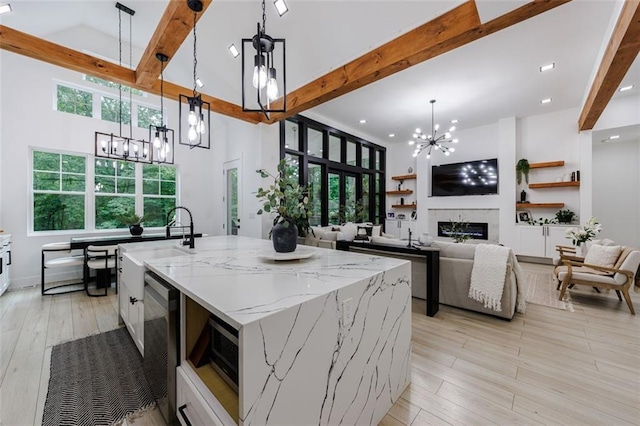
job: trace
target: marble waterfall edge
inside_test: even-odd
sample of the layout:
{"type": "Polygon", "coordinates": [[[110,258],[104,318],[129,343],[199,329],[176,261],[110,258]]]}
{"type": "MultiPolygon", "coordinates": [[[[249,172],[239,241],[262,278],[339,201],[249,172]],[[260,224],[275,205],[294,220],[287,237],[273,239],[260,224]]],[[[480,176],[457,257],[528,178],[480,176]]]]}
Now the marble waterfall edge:
{"type": "Polygon", "coordinates": [[[405,263],[340,289],[246,325],[241,330],[243,344],[240,355],[241,375],[240,417],[241,424],[314,425],[337,424],[377,424],[405,390],[410,380],[411,326],[411,297],[410,264],[405,263]],[[344,323],[342,309],[343,301],[351,298],[352,320],[344,323]]]}

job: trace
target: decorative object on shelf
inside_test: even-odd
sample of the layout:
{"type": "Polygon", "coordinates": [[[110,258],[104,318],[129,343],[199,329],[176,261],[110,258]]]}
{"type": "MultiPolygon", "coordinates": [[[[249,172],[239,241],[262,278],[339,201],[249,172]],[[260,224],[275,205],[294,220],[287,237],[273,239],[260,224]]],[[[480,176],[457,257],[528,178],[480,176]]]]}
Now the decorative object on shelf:
{"type": "Polygon", "coordinates": [[[400,204],[403,205],[404,205],[404,199],[402,196],[400,199],[400,204]]]}
{"type": "MultiPolygon", "coordinates": [[[[118,108],[115,112],[118,118],[119,128],[119,136],[112,133],[95,132],[94,151],[96,157],[98,157],[137,162],[151,163],[151,156],[149,146],[149,142],[142,140],[134,139],[132,135],[131,96],[131,90],[129,90],[129,136],[124,136],[122,131],[123,111],[123,105],[122,94],[123,86],[119,83],[118,88],[119,95],[118,102],[118,108]]],[[[131,59],[132,53],[132,17],[136,12],[120,3],[116,3],[116,7],[119,11],[118,18],[119,65],[122,66],[122,12],[129,14],[129,63],[132,63],[131,59]]]]}
{"type": "Polygon", "coordinates": [[[573,245],[580,246],[581,244],[591,240],[597,234],[602,230],[601,226],[595,217],[591,217],[586,224],[579,228],[578,229],[572,228],[567,229],[566,234],[565,233],[566,238],[572,240],[573,245]]]}
{"type": "Polygon", "coordinates": [[[423,150],[427,149],[427,159],[430,158],[432,148],[442,151],[447,156],[454,152],[455,148],[442,145],[445,143],[458,143],[458,139],[453,139],[451,133],[455,130],[455,126],[451,126],[448,132],[437,136],[437,132],[439,129],[439,124],[435,124],[434,115],[434,105],[437,100],[430,100],[432,109],[431,120],[432,129],[430,134],[423,133],[420,128],[416,128],[413,135],[413,139],[409,141],[409,145],[416,145],[413,155],[413,157],[417,157],[423,150]]]}
{"type": "Polygon", "coordinates": [[[174,130],[167,128],[164,122],[164,108],[163,101],[164,93],[163,89],[164,83],[163,73],[164,69],[164,64],[168,61],[168,57],[161,53],[156,53],[156,58],[161,62],[160,83],[160,125],[149,124],[149,141],[152,141],[152,162],[156,162],[160,164],[174,164],[174,130]]]}
{"type": "Polygon", "coordinates": [[[417,211],[415,210],[413,211],[412,211],[410,216],[412,220],[417,220],[417,211]]]}
{"type": "Polygon", "coordinates": [[[123,224],[128,226],[130,231],[131,235],[138,236],[143,233],[143,228],[141,225],[145,219],[145,215],[138,215],[132,208],[130,211],[123,215],[119,219],[123,224]]]}
{"type": "Polygon", "coordinates": [[[528,184],[529,182],[529,177],[530,165],[528,161],[529,160],[522,158],[524,159],[520,159],[516,165],[516,171],[517,183],[520,184],[522,183],[522,178],[524,177],[526,183],[528,184]]]}
{"type": "Polygon", "coordinates": [[[270,233],[273,243],[275,252],[291,252],[296,249],[298,232],[303,237],[311,230],[309,220],[312,214],[307,193],[307,188],[300,186],[297,176],[293,174],[293,167],[288,165],[284,158],[278,163],[276,176],[263,169],[257,170],[262,178],[272,177],[273,183],[266,188],[259,187],[256,196],[262,203],[264,207],[257,212],[258,216],[264,213],[274,213],[273,227],[270,233]]]}
{"type": "Polygon", "coordinates": [[[576,181],[576,173],[575,171],[571,173],[571,181],[573,181],[571,182],[576,181]]]}
{"type": "Polygon", "coordinates": [[[555,213],[555,217],[559,223],[571,223],[575,217],[576,216],[574,212],[569,209],[564,209],[560,210],[555,213]]]}
{"type": "Polygon", "coordinates": [[[580,181],[580,172],[578,169],[576,172],[576,181],[580,181]]]}
{"type": "Polygon", "coordinates": [[[531,221],[532,217],[530,212],[528,211],[521,211],[519,212],[518,213],[518,221],[521,222],[528,223],[531,221]]]}
{"type": "Polygon", "coordinates": [[[268,119],[271,112],[286,112],[286,43],[284,38],[273,38],[266,34],[266,21],[265,0],[262,0],[262,27],[258,21],[256,34],[251,39],[242,39],[242,111],[263,112],[268,119]],[[248,98],[255,89],[255,104],[248,98]],[[253,70],[251,74],[244,72],[248,69],[253,70]],[[253,89],[248,85],[252,85],[253,89]]]}
{"type": "Polygon", "coordinates": [[[411,167],[409,167],[407,171],[409,173],[407,174],[412,174],[413,172],[413,168],[411,167]]]}
{"type": "Polygon", "coordinates": [[[558,220],[554,218],[548,219],[550,218],[544,218],[540,217],[539,219],[535,219],[535,218],[531,216],[529,220],[526,222],[530,225],[541,225],[539,226],[557,224],[558,220]]]}
{"type": "Polygon", "coordinates": [[[180,94],[178,99],[179,103],[179,143],[183,145],[188,145],[191,149],[196,147],[210,149],[211,128],[210,103],[202,100],[202,95],[197,92],[198,83],[199,79],[197,73],[197,33],[196,24],[198,19],[197,14],[203,10],[203,5],[201,0],[187,0],[187,5],[193,12],[193,90],[191,96],[180,94]],[[189,106],[188,111],[183,107],[183,103],[189,106]],[[183,123],[187,123],[185,124],[183,133],[183,123]]]}
{"type": "Polygon", "coordinates": [[[525,190],[523,189],[520,194],[520,201],[521,203],[525,203],[527,202],[526,199],[527,194],[525,190]]]}
{"type": "Polygon", "coordinates": [[[429,246],[433,243],[434,239],[433,238],[429,233],[425,232],[420,235],[418,239],[420,245],[425,246],[429,246]]]}
{"type": "Polygon", "coordinates": [[[398,184],[398,191],[402,191],[402,185],[403,181],[400,181],[398,184]]]}

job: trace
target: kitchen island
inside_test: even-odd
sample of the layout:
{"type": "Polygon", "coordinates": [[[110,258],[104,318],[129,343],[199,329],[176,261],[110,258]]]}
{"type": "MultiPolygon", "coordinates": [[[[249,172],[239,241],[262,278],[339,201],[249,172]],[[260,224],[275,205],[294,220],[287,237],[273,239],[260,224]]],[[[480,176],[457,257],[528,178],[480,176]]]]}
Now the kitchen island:
{"type": "MultiPolygon", "coordinates": [[[[272,249],[271,241],[244,237],[225,236],[199,239],[194,251],[168,258],[146,257],[145,267],[182,292],[180,367],[178,371],[178,408],[183,408],[179,416],[194,416],[205,422],[217,420],[207,418],[210,409],[221,423],[294,425],[319,424],[377,424],[400,396],[410,381],[411,301],[411,282],[410,263],[402,260],[316,248],[312,257],[290,261],[269,260],[272,249]],[[198,367],[192,357],[206,333],[207,318],[216,316],[238,332],[238,383],[235,398],[208,363],[198,367]],[[181,401],[181,386],[188,389],[182,395],[190,402],[181,401]]],[[[160,250],[166,250],[168,242],[146,244],[147,251],[154,244],[160,250]]],[[[132,257],[137,254],[131,245],[123,245],[132,257]]]]}

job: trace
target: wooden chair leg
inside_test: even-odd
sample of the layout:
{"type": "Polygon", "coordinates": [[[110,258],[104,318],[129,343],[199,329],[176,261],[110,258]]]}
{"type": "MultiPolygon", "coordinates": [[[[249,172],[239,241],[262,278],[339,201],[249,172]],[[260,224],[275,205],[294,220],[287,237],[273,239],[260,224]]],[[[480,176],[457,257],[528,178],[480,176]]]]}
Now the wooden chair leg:
{"type": "Polygon", "coordinates": [[[624,296],[626,302],[629,308],[632,315],[635,315],[635,313],[630,296],[627,288],[624,288],[621,290],[624,296]]]}
{"type": "Polygon", "coordinates": [[[566,291],[569,286],[570,282],[569,279],[568,281],[566,275],[565,278],[561,283],[562,284],[562,288],[561,288],[558,300],[562,301],[563,299],[563,297],[566,291]]]}
{"type": "Polygon", "coordinates": [[[620,292],[619,290],[615,290],[616,293],[618,297],[619,301],[622,301],[622,297],[620,292]]]}

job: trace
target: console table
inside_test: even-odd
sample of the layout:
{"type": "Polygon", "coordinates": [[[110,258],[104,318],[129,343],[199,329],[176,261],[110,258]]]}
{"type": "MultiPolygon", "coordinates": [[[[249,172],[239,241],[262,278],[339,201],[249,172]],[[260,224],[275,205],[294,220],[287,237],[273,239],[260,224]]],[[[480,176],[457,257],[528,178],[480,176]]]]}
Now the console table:
{"type": "Polygon", "coordinates": [[[336,250],[350,251],[352,249],[371,251],[384,257],[384,252],[399,254],[408,254],[426,257],[426,290],[427,294],[426,301],[426,306],[427,316],[433,317],[438,312],[439,306],[439,275],[440,258],[439,249],[435,247],[429,247],[413,246],[409,247],[394,245],[375,244],[367,242],[353,241],[336,241],[336,250]]]}
{"type": "MultiPolygon", "coordinates": [[[[71,249],[85,249],[91,245],[103,246],[106,245],[115,245],[127,243],[154,241],[169,239],[179,239],[184,237],[181,235],[173,235],[167,238],[165,233],[151,233],[138,236],[128,235],[95,236],[81,237],[71,237],[70,244],[71,249]]],[[[198,233],[193,236],[197,238],[204,236],[200,233],[198,233]]]]}

